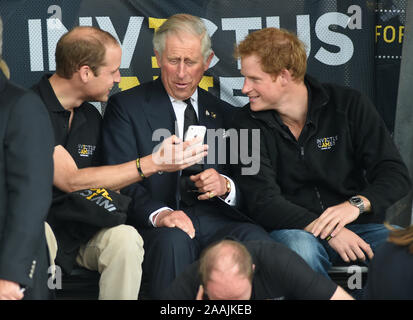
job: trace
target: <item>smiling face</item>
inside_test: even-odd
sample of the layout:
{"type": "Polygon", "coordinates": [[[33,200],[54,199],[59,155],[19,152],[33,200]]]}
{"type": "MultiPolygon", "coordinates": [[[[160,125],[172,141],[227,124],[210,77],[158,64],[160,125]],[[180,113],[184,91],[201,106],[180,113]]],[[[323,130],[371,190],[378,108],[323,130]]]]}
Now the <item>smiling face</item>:
{"type": "Polygon", "coordinates": [[[248,96],[251,110],[256,111],[260,111],[273,109],[275,110],[280,103],[283,91],[283,86],[282,88],[280,77],[264,72],[261,67],[260,60],[256,55],[250,55],[241,58],[241,74],[245,77],[242,92],[248,96]]]}
{"type": "Polygon", "coordinates": [[[161,79],[168,94],[174,98],[180,100],[184,100],[192,96],[202,78],[204,73],[208,68],[214,54],[211,54],[205,62],[201,50],[201,37],[186,33],[182,33],[178,35],[171,34],[166,37],[165,42],[165,47],[162,55],[155,51],[158,64],[161,69],[161,79]]]}
{"type": "Polygon", "coordinates": [[[115,83],[119,83],[121,79],[119,70],[121,62],[121,54],[122,54],[120,46],[116,45],[111,45],[106,47],[105,61],[103,66],[100,66],[97,72],[97,75],[90,71],[90,76],[88,86],[86,101],[99,101],[103,102],[107,101],[112,88],[115,83]]]}

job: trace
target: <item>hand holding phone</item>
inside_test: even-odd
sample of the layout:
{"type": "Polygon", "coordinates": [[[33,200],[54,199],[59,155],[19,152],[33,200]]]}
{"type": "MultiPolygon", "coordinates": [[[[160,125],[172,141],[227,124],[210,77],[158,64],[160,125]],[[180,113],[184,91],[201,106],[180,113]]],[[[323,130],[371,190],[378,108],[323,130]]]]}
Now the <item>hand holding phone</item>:
{"type": "Polygon", "coordinates": [[[199,145],[203,144],[203,142],[206,132],[206,127],[204,126],[194,125],[190,125],[188,128],[187,132],[185,134],[184,141],[188,141],[201,137],[200,142],[195,145],[199,145]]]}

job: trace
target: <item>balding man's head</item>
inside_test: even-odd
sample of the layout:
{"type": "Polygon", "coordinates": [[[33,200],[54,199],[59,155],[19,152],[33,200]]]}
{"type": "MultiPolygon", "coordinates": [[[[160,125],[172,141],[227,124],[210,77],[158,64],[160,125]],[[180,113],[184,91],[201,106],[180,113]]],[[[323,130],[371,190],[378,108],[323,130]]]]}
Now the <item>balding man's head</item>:
{"type": "Polygon", "coordinates": [[[214,299],[221,300],[225,299],[234,300],[244,300],[250,298],[252,289],[252,279],[254,267],[251,256],[245,246],[238,242],[230,240],[224,240],[213,245],[205,250],[200,260],[200,272],[201,278],[205,291],[210,299],[214,299]]]}
{"type": "Polygon", "coordinates": [[[71,79],[73,75],[81,66],[88,65],[95,75],[98,75],[99,71],[99,67],[103,66],[105,61],[106,48],[110,46],[119,46],[118,42],[110,33],[94,27],[87,27],[81,26],[73,29],[61,37],[57,44],[56,51],[56,72],[59,76],[67,79],[71,79]]]}

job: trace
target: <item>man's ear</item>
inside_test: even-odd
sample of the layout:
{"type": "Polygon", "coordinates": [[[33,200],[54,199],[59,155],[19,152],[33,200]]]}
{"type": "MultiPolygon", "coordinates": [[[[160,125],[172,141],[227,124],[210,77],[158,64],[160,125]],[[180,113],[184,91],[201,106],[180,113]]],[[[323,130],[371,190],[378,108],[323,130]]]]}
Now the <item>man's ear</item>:
{"type": "Polygon", "coordinates": [[[214,57],[214,52],[211,52],[211,53],[208,57],[205,63],[204,70],[204,71],[208,70],[208,69],[213,57],[214,57]]]}
{"type": "Polygon", "coordinates": [[[154,51],[156,58],[159,69],[160,68],[162,63],[161,62],[161,56],[159,52],[155,50],[154,51]]]}
{"type": "Polygon", "coordinates": [[[285,69],[282,69],[279,75],[278,74],[279,79],[283,85],[287,84],[293,80],[293,78],[289,70],[285,69]]]}
{"type": "Polygon", "coordinates": [[[80,78],[83,81],[81,82],[87,83],[90,79],[90,78],[93,74],[93,73],[89,66],[85,65],[84,65],[80,67],[78,71],[80,78]]]}

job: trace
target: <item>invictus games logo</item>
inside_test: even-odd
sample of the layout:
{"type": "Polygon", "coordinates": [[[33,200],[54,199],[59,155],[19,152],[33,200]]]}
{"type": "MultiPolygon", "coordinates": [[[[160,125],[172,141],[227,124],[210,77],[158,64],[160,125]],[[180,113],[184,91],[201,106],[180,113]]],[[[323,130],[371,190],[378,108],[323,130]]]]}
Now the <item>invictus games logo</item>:
{"type": "Polygon", "coordinates": [[[317,145],[319,149],[324,150],[329,150],[333,147],[334,147],[338,139],[338,135],[334,136],[317,139],[317,145]]]}
{"type": "Polygon", "coordinates": [[[92,156],[97,146],[91,145],[78,144],[78,154],[82,157],[87,157],[92,156]]]}

